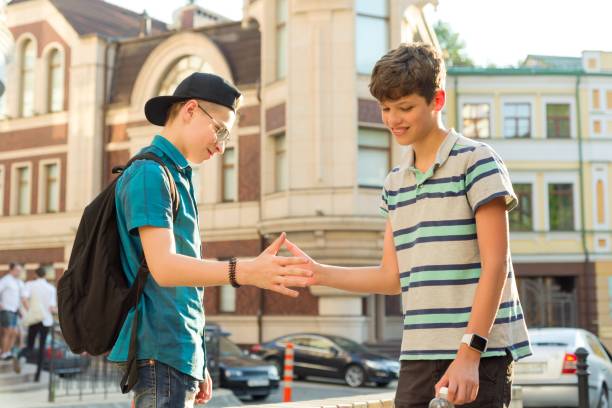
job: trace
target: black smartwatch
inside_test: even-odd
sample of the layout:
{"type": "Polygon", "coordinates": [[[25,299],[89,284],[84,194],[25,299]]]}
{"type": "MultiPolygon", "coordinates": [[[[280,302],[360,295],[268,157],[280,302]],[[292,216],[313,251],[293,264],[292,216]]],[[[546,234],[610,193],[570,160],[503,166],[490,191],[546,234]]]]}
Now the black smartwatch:
{"type": "Polygon", "coordinates": [[[461,340],[461,343],[465,343],[471,348],[481,353],[486,352],[488,340],[480,335],[473,333],[469,334],[464,334],[461,340]]]}

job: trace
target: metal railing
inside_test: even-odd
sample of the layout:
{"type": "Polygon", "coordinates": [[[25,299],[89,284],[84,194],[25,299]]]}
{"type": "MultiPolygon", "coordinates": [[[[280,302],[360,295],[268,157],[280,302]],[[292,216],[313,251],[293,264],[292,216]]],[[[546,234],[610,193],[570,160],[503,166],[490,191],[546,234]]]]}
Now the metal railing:
{"type": "Polygon", "coordinates": [[[51,339],[50,348],[46,350],[43,365],[49,372],[48,401],[53,402],[62,397],[76,397],[80,400],[89,395],[97,395],[107,399],[109,395],[120,393],[119,383],[122,375],[119,369],[115,364],[108,361],[105,356],[74,355],[68,349],[62,339],[59,325],[55,324],[51,332],[51,339]]]}

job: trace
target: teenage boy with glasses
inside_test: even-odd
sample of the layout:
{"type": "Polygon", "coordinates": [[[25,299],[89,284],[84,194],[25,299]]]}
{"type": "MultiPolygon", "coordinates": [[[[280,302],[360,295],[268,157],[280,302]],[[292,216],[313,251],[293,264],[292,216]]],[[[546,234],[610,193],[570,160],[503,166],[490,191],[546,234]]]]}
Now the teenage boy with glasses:
{"type": "MultiPolygon", "coordinates": [[[[169,183],[161,166],[152,160],[138,160],[125,170],[116,185],[117,222],[121,243],[121,260],[128,281],[134,282],[144,253],[152,278],[147,280],[141,300],[138,305],[140,317],[137,331],[138,351],[138,381],[134,387],[135,407],[192,407],[194,403],[208,402],[212,394],[212,384],[205,366],[203,287],[230,284],[235,287],[252,285],[293,297],[299,294],[289,286],[304,287],[311,272],[299,267],[306,261],[298,257],[281,257],[275,256],[285,239],[284,233],[256,258],[249,261],[210,261],[202,259],[198,213],[191,176],[192,172],[188,162],[201,163],[217,154],[223,154],[241,97],[240,92],[221,77],[207,73],[194,73],[179,84],[173,95],[152,98],[145,104],[145,114],[150,123],[164,127],[144,151],[158,155],[171,173],[180,197],[180,208],[174,220],[169,183]]],[[[118,338],[109,356],[109,360],[124,364],[127,360],[134,310],[130,310],[118,338]]]]}

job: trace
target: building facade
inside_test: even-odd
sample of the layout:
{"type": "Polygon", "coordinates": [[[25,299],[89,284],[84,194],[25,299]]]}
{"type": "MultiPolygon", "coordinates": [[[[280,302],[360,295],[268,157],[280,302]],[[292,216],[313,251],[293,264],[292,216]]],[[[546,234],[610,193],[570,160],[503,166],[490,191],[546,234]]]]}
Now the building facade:
{"type": "MultiPolygon", "coordinates": [[[[245,96],[227,153],[193,169],[205,258],[255,258],[282,230],[319,261],[343,265],[370,265],[380,260],[384,223],[377,211],[382,181],[392,162],[398,162],[401,153],[381,124],[378,108],[368,92],[369,72],[381,53],[403,41],[423,41],[438,44],[421,11],[427,1],[405,0],[378,1],[338,0],[319,2],[303,0],[246,0],[243,21],[233,22],[190,3],[177,10],[170,26],[101,1],[51,0],[13,0],[7,7],[7,24],[16,44],[8,71],[7,102],[0,128],[0,270],[6,270],[10,261],[23,261],[30,271],[40,262],[53,264],[57,280],[66,266],[82,209],[111,179],[111,170],[149,143],[159,129],[146,121],[142,108],[149,97],[171,93],[182,79],[195,70],[216,72],[236,84],[245,96]]],[[[207,288],[205,305],[208,318],[222,324],[240,343],[252,343],[299,329],[344,334],[362,341],[400,337],[401,315],[397,299],[360,295],[318,287],[302,290],[297,301],[251,288],[207,288]]]]}
{"type": "Polygon", "coordinates": [[[609,183],[612,176],[612,52],[584,51],[581,58],[537,56],[528,56],[521,67],[504,69],[450,68],[447,80],[448,101],[445,110],[446,122],[468,136],[479,138],[494,147],[508,166],[520,204],[510,215],[511,245],[515,271],[528,326],[579,326],[599,334],[607,344],[612,345],[610,294],[612,266],[612,227],[611,212],[612,190],[609,183]]]}

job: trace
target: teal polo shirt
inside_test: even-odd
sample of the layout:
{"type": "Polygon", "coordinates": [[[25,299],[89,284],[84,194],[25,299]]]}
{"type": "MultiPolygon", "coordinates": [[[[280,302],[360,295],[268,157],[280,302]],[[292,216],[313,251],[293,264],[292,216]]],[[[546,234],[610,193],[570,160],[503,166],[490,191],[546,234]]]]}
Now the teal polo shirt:
{"type": "MultiPolygon", "coordinates": [[[[125,170],[116,184],[116,198],[117,220],[121,244],[121,260],[124,272],[129,282],[134,283],[143,255],[142,245],[138,231],[139,227],[147,226],[172,229],[176,245],[176,253],[201,259],[201,242],[199,232],[197,207],[192,182],[192,171],[186,159],[172,143],[158,134],[150,145],[141,151],[154,153],[163,160],[172,175],[180,196],[180,206],[177,217],[173,220],[169,182],[163,168],[151,160],[138,160],[125,170]]],[[[154,359],[202,381],[205,362],[203,293],[204,289],[200,287],[160,287],[150,274],[139,303],[138,346],[137,359],[154,359]]],[[[134,308],[127,316],[116,342],[108,358],[112,361],[123,362],[127,360],[134,308]]]]}

